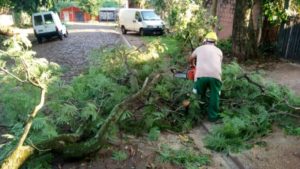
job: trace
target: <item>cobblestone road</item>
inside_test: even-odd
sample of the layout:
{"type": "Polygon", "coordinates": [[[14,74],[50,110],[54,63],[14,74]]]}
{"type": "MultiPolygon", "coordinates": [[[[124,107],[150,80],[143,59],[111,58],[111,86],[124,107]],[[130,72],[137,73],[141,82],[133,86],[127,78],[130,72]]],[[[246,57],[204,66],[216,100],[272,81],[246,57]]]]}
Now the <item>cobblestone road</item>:
{"type": "Polygon", "coordinates": [[[45,41],[41,44],[37,44],[37,42],[33,40],[33,50],[37,52],[37,57],[47,58],[50,61],[58,63],[65,70],[62,78],[68,82],[72,77],[77,75],[81,73],[87,66],[87,57],[90,51],[97,48],[105,46],[114,46],[122,43],[120,36],[114,28],[114,24],[100,23],[71,23],[68,27],[69,37],[62,40],[62,41],[57,38],[45,41]]]}

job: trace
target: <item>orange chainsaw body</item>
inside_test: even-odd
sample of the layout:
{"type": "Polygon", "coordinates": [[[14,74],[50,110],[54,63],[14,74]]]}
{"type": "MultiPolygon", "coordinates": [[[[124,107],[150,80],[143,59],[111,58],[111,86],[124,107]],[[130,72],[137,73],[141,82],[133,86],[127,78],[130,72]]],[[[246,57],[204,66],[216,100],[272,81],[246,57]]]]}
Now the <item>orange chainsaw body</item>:
{"type": "Polygon", "coordinates": [[[191,66],[189,70],[187,72],[187,76],[186,76],[188,80],[194,80],[195,75],[196,71],[195,73],[196,69],[195,66],[191,66]]]}

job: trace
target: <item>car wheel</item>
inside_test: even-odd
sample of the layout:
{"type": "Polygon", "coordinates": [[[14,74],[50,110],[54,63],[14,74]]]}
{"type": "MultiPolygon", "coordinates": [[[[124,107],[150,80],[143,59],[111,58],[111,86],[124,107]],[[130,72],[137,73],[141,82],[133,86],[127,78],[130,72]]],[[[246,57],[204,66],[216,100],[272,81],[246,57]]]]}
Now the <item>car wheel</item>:
{"type": "Polygon", "coordinates": [[[121,28],[121,30],[122,34],[126,34],[127,32],[127,31],[123,25],[121,28]]]}
{"type": "Polygon", "coordinates": [[[140,36],[144,36],[145,34],[144,29],[141,28],[139,32],[140,36]]]}
{"type": "Polygon", "coordinates": [[[66,33],[64,35],[65,38],[69,37],[68,36],[68,31],[66,29],[66,33]]]}
{"type": "Polygon", "coordinates": [[[42,38],[41,37],[37,37],[37,40],[40,45],[42,42],[42,38]]]}

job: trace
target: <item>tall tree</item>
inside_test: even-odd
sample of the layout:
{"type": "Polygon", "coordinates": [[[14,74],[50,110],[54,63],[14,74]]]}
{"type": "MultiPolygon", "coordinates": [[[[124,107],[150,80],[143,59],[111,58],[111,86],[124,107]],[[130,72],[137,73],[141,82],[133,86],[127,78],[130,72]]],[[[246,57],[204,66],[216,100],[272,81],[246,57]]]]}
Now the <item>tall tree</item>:
{"type": "Polygon", "coordinates": [[[53,7],[55,2],[52,0],[1,0],[0,3],[0,7],[7,7],[11,8],[15,11],[25,11],[30,13],[38,11],[40,7],[45,7],[43,8],[49,9],[53,7]]]}
{"type": "Polygon", "coordinates": [[[82,10],[94,16],[97,16],[98,14],[101,1],[97,0],[80,0],[79,3],[80,1],[79,5],[82,10]]]}
{"type": "Polygon", "coordinates": [[[217,12],[218,0],[212,0],[211,13],[211,15],[216,16],[217,14],[217,12]]]}
{"type": "Polygon", "coordinates": [[[245,0],[238,0],[240,1],[236,1],[235,11],[233,25],[233,32],[232,36],[233,44],[233,55],[239,58],[239,60],[244,60],[252,58],[257,56],[257,46],[256,42],[257,42],[255,34],[253,18],[253,1],[245,0]]]}

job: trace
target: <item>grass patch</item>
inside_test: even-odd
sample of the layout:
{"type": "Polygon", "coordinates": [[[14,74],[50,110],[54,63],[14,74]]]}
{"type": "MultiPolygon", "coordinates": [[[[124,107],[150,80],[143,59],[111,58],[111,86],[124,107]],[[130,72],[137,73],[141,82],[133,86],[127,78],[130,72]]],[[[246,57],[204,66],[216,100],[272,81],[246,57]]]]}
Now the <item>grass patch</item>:
{"type": "Polygon", "coordinates": [[[177,150],[172,149],[168,146],[167,145],[163,145],[161,150],[159,152],[159,157],[162,162],[169,162],[173,164],[178,165],[185,168],[190,169],[197,169],[202,166],[207,165],[210,163],[210,159],[208,155],[204,155],[200,154],[192,149],[188,148],[184,148],[177,150]]]}
{"type": "Polygon", "coordinates": [[[171,55],[172,56],[178,54],[180,54],[182,50],[182,45],[184,44],[180,41],[172,37],[168,36],[158,36],[160,37],[154,36],[148,36],[146,37],[142,37],[143,40],[149,43],[154,41],[157,40],[161,43],[161,44],[166,46],[166,49],[163,54],[167,55],[171,55]]]}

